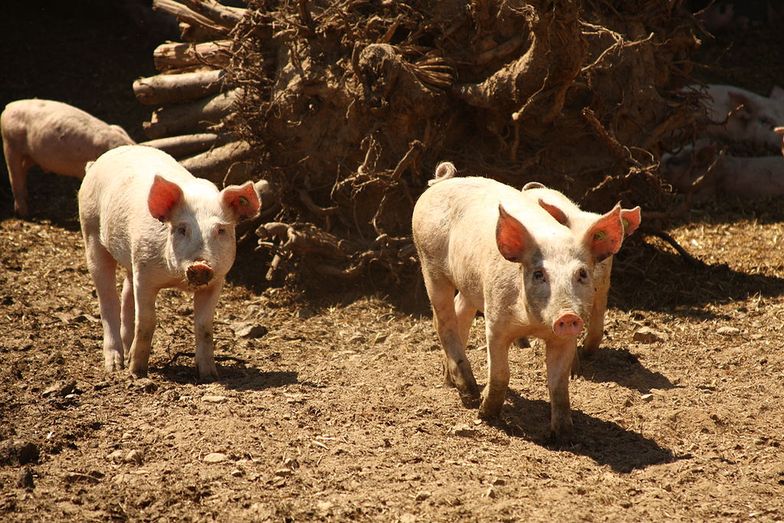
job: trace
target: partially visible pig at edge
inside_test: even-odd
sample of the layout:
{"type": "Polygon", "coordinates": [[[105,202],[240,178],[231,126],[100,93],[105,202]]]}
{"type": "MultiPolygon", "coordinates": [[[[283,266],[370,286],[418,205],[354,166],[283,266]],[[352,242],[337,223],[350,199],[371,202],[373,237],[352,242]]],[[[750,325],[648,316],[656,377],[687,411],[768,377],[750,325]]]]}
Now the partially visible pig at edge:
{"type": "MultiPolygon", "coordinates": [[[[548,212],[557,221],[579,234],[583,233],[602,216],[595,213],[584,211],[561,192],[548,188],[537,182],[531,182],[524,186],[522,192],[524,196],[530,198],[548,212]]],[[[595,293],[587,327],[587,333],[583,346],[584,351],[589,355],[597,351],[602,340],[605,316],[612,269],[613,256],[610,256],[595,265],[594,274],[595,293]]],[[[621,218],[624,229],[624,239],[636,231],[641,222],[641,211],[639,206],[631,209],[621,209],[621,218]]]]}
{"type": "Polygon", "coordinates": [[[545,341],[547,378],[551,407],[551,433],[560,441],[571,439],[572,427],[568,386],[572,363],[576,353],[577,338],[583,328],[594,294],[593,276],[595,264],[617,252],[624,238],[619,206],[602,216],[581,236],[554,220],[546,211],[523,196],[519,190],[487,178],[452,178],[443,176],[417,200],[412,217],[413,238],[419,257],[426,288],[433,309],[434,325],[443,349],[445,382],[458,390],[465,405],[472,406],[479,398],[478,387],[465,352],[470,327],[477,311],[484,311],[488,362],[488,381],[481,395],[479,415],[484,418],[498,417],[504,402],[510,377],[508,354],[510,343],[521,337],[537,337],[545,341]]]}
{"type": "Polygon", "coordinates": [[[25,217],[29,215],[27,175],[30,168],[37,165],[44,171],[79,178],[84,178],[86,164],[97,159],[101,154],[113,148],[134,143],[125,131],[117,125],[111,125],[77,108],[61,102],[37,99],[26,99],[9,103],[0,116],[0,129],[8,174],[14,198],[14,210],[20,216],[25,217]]]}
{"type": "Polygon", "coordinates": [[[261,204],[253,182],[229,186],[220,191],[210,181],[195,178],[173,158],[159,149],[133,144],[109,151],[89,165],[78,196],[80,221],[85,245],[87,265],[96,287],[103,329],[103,352],[106,371],[121,369],[128,353],[130,373],[136,377],[146,376],[153,334],[156,325],[155,304],[158,290],[173,287],[193,292],[193,303],[196,343],[195,362],[200,380],[210,380],[218,377],[213,354],[213,317],[225,277],[234,262],[236,250],[235,223],[258,216],[261,204]],[[121,304],[117,294],[115,272],[119,263],[124,273],[121,304]]]}
{"type": "Polygon", "coordinates": [[[725,142],[744,143],[771,150],[779,150],[781,146],[781,138],[773,129],[784,124],[784,99],[781,89],[774,88],[769,98],[735,86],[710,84],[704,90],[697,86],[693,86],[686,89],[704,93],[708,121],[706,130],[709,136],[725,142]]]}

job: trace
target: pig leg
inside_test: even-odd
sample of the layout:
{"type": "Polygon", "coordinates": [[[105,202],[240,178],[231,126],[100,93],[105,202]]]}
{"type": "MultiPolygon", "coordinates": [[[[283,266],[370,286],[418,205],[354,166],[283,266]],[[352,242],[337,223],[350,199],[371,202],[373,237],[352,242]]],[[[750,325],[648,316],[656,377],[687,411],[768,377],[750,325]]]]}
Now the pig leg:
{"type": "Polygon", "coordinates": [[[99,302],[100,313],[103,329],[103,352],[106,372],[122,369],[124,365],[123,348],[120,333],[120,305],[116,287],[116,262],[111,255],[95,237],[85,235],[87,265],[95,285],[99,302]]]}
{"type": "Polygon", "coordinates": [[[559,442],[569,442],[572,432],[572,423],[568,387],[572,364],[576,353],[576,339],[550,341],[546,343],[546,364],[548,388],[550,396],[551,410],[551,435],[559,442]]]}
{"type": "Polygon", "coordinates": [[[132,273],[129,270],[124,277],[122,291],[122,305],[121,312],[122,316],[121,331],[123,346],[127,354],[129,354],[134,337],[135,311],[133,289],[132,273]]]}
{"type": "Polygon", "coordinates": [[[467,346],[471,326],[477,310],[469,304],[462,294],[458,292],[454,299],[458,331],[463,349],[467,346]]]}
{"type": "Polygon", "coordinates": [[[32,161],[17,150],[9,140],[4,139],[3,143],[3,147],[9,179],[14,199],[14,209],[18,216],[25,217],[29,216],[27,186],[27,174],[29,169],[32,165],[32,161]]]}
{"type": "Polygon", "coordinates": [[[194,294],[194,313],[196,344],[195,359],[198,375],[200,381],[211,381],[217,379],[218,375],[214,359],[213,329],[214,313],[223,284],[222,282],[201,290],[197,290],[194,294]]]}
{"type": "Polygon", "coordinates": [[[135,378],[146,377],[148,370],[148,363],[153,335],[156,324],[155,304],[157,295],[157,289],[143,281],[143,277],[138,272],[134,271],[133,278],[133,286],[135,319],[134,334],[129,356],[129,370],[135,378]]]}
{"type": "Polygon", "coordinates": [[[612,265],[612,257],[605,260],[596,266],[595,271],[595,292],[587,330],[587,334],[583,346],[583,350],[587,355],[591,355],[597,351],[603,338],[603,331],[609,290],[612,265]]]}
{"type": "Polygon", "coordinates": [[[482,393],[482,401],[479,410],[479,416],[484,419],[490,419],[497,418],[501,411],[505,399],[510,377],[510,372],[508,358],[508,352],[512,339],[497,334],[497,328],[494,328],[491,322],[486,322],[486,331],[488,350],[488,382],[482,393]]]}
{"type": "Polygon", "coordinates": [[[478,388],[468,360],[465,353],[465,347],[461,339],[455,307],[455,287],[444,280],[435,283],[431,278],[425,277],[426,286],[433,310],[433,316],[435,328],[444,351],[444,374],[446,383],[457,388],[464,405],[468,407],[475,406],[479,397],[478,388]]]}

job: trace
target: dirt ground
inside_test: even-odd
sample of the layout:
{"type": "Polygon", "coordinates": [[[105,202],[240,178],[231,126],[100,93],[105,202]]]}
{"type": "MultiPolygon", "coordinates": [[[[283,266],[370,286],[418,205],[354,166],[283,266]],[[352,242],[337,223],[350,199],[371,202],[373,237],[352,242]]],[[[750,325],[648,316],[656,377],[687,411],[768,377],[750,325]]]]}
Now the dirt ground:
{"type": "MultiPolygon", "coordinates": [[[[194,381],[192,307],[186,295],[162,291],[149,379],[103,373],[98,306],[84,260],[76,213],[77,181],[37,173],[31,181],[34,215],[29,221],[13,217],[8,183],[0,184],[0,462],[0,521],[176,520],[265,521],[362,520],[397,521],[784,521],[784,201],[749,204],[727,201],[697,209],[668,232],[704,264],[688,264],[662,241],[648,236],[628,245],[616,259],[604,344],[570,384],[576,436],[573,446],[557,447],[548,442],[548,408],[542,347],[512,349],[510,393],[497,426],[477,422],[476,411],[462,408],[455,390],[441,386],[441,357],[422,290],[352,288],[339,292],[304,294],[263,285],[264,261],[244,244],[217,311],[216,340],[220,381],[206,385],[194,381]],[[241,327],[256,327],[258,337],[241,337],[241,327]]],[[[3,43],[14,46],[1,62],[2,101],[34,95],[68,100],[114,122],[124,123],[135,137],[145,109],[136,106],[129,89],[132,78],[150,72],[152,43],[135,36],[139,30],[121,22],[97,34],[85,30],[113,13],[109,8],[96,14],[42,11],[34,2],[19,3],[20,15],[0,20],[3,43]],[[23,36],[34,29],[44,42],[31,48],[23,36]],[[58,84],[59,70],[72,77],[58,84]]],[[[468,354],[480,383],[486,370],[481,317],[473,330],[468,354]]]]}

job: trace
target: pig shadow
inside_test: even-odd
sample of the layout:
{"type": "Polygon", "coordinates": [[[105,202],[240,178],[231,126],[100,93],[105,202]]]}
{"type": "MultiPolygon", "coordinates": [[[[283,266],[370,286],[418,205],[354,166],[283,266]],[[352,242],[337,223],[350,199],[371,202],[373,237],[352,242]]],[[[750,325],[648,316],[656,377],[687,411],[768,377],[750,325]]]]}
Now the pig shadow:
{"type": "MultiPolygon", "coordinates": [[[[77,196],[81,181],[72,177],[61,176],[45,173],[34,167],[28,172],[28,200],[30,215],[25,220],[38,223],[52,225],[70,231],[80,231],[80,226],[78,212],[78,203],[77,196]]],[[[5,184],[0,185],[0,221],[8,219],[16,218],[13,207],[13,198],[11,190],[6,178],[5,184]]]]}
{"type": "MultiPolygon", "coordinates": [[[[261,371],[253,366],[249,366],[245,360],[231,356],[220,355],[215,357],[218,370],[218,383],[228,389],[244,391],[249,390],[262,390],[300,383],[296,371],[261,371]]],[[[150,369],[151,373],[159,374],[163,378],[178,384],[198,384],[195,368],[192,363],[194,356],[193,352],[177,352],[169,361],[158,367],[150,369]],[[182,358],[183,363],[176,363],[182,358]],[[190,362],[185,363],[188,358],[190,362]]]]}
{"type": "Polygon", "coordinates": [[[670,450],[659,445],[656,441],[612,422],[603,420],[573,409],[574,436],[571,444],[556,445],[550,436],[550,405],[547,401],[526,399],[514,391],[509,390],[506,397],[511,403],[511,408],[507,405],[502,412],[501,419],[494,425],[511,437],[519,437],[541,446],[591,458],[598,464],[609,466],[613,471],[624,473],[654,465],[671,462],[684,457],[677,456],[670,450]]]}
{"type": "Polygon", "coordinates": [[[641,393],[648,393],[653,389],[671,389],[676,386],[665,376],[659,372],[653,371],[641,364],[638,357],[625,348],[600,348],[592,357],[580,357],[580,370],[578,375],[587,380],[597,383],[613,382],[628,389],[634,389],[641,393]]]}

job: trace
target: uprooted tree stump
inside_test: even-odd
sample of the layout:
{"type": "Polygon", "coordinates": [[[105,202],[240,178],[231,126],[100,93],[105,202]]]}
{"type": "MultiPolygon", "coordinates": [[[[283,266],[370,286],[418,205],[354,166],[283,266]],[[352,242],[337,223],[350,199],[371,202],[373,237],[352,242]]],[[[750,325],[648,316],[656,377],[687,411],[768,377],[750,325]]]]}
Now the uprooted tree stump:
{"type": "Polygon", "coordinates": [[[252,0],[242,9],[224,6],[213,0],[154,0],[155,7],[179,16],[186,43],[163,44],[154,54],[162,76],[139,80],[137,94],[142,102],[167,106],[155,112],[145,128],[157,139],[177,133],[193,133],[179,144],[192,153],[198,143],[215,148],[192,157],[193,168],[216,180],[267,179],[280,205],[273,223],[258,228],[260,248],[273,251],[273,271],[296,266],[305,273],[354,279],[373,266],[396,278],[411,272],[416,263],[410,236],[411,209],[440,161],[454,161],[460,175],[488,176],[517,187],[534,180],[561,190],[591,210],[605,210],[617,201],[665,211],[670,204],[668,191],[657,175],[658,158],[674,136],[683,136],[697,124],[694,104],[673,93],[690,78],[690,54],[699,43],[693,33],[694,22],[679,0],[634,0],[436,1],[388,2],[299,0],[287,2],[252,0]],[[217,140],[202,139],[205,132],[217,133],[217,140]]]}

